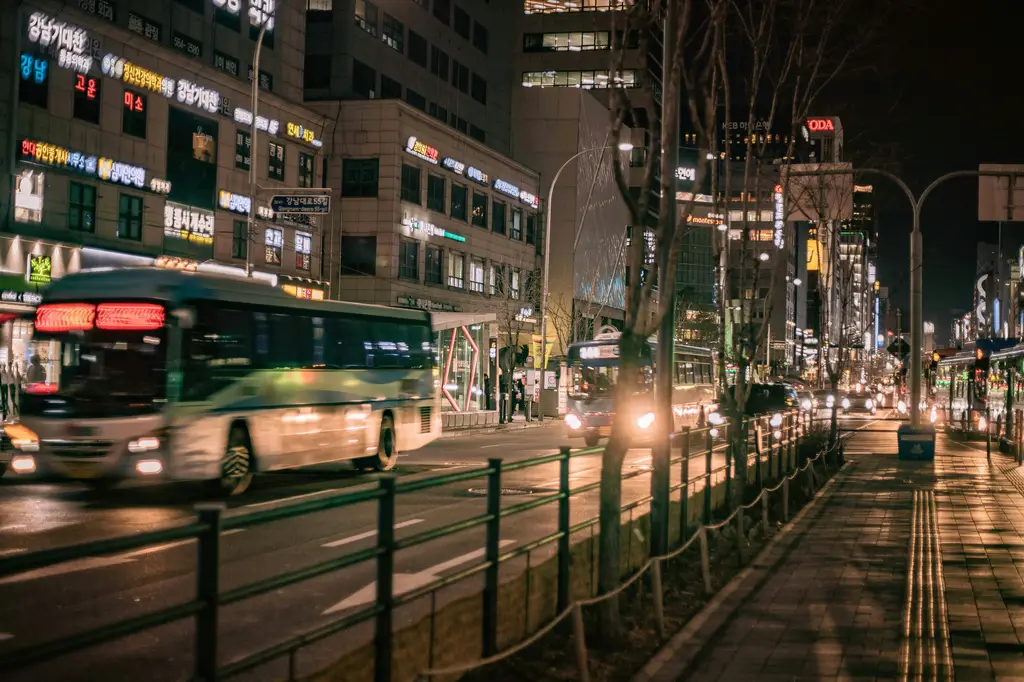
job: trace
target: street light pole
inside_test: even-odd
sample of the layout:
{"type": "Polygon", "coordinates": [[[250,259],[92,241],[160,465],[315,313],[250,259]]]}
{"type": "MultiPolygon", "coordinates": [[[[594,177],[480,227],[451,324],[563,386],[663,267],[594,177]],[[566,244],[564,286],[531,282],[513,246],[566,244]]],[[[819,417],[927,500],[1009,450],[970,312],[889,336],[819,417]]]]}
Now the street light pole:
{"type": "MultiPolygon", "coordinates": [[[[534,360],[541,365],[541,390],[545,386],[547,346],[547,332],[550,252],[553,208],[553,195],[556,184],[562,172],[574,161],[585,154],[613,149],[613,145],[583,149],[567,159],[556,172],[550,184],[546,206],[546,228],[544,238],[544,259],[542,273],[541,320],[541,357],[534,360]]],[[[622,143],[617,146],[620,151],[630,151],[634,146],[630,143],[622,143]]],[[[538,409],[538,420],[543,420],[543,411],[538,409]]]]}
{"type": "Polygon", "coordinates": [[[254,50],[251,82],[251,106],[250,143],[249,196],[250,202],[247,229],[246,252],[246,277],[252,277],[252,247],[254,236],[256,232],[256,205],[257,183],[256,173],[258,148],[257,141],[257,115],[259,92],[259,62],[262,45],[268,22],[272,19],[268,14],[261,23],[254,50]]]}

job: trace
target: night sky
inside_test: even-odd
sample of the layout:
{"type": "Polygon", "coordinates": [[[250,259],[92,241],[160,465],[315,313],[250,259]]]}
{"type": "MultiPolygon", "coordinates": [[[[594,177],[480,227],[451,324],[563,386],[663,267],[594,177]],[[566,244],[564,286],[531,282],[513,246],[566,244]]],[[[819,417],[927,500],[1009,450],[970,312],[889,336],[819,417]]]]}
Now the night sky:
{"type": "MultiPolygon", "coordinates": [[[[840,115],[844,126],[847,159],[862,166],[881,162],[902,177],[916,194],[937,177],[952,170],[976,169],[979,163],[1024,163],[1024,85],[1016,79],[1023,59],[1020,32],[1010,0],[974,0],[970,3],[932,0],[920,9],[903,9],[892,22],[868,61],[878,64],[873,71],[828,93],[829,110],[819,115],[840,115]]],[[[931,195],[923,207],[921,226],[924,244],[924,319],[935,323],[939,343],[946,341],[952,308],[970,309],[977,242],[997,242],[997,224],[977,221],[977,179],[957,179],[944,184],[931,195]]],[[[911,212],[905,195],[888,180],[865,176],[857,181],[875,185],[879,231],[879,279],[889,287],[895,304],[907,310],[909,292],[908,259],[911,212]]],[[[1003,227],[1003,257],[1009,257],[1024,240],[1024,223],[1006,223],[1003,227]]]]}

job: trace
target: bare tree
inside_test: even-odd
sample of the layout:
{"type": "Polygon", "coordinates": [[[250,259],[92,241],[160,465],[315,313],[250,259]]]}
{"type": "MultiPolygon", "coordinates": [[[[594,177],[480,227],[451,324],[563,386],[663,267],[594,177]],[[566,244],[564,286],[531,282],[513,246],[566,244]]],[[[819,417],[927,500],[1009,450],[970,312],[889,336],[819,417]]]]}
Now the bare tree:
{"type": "MultiPolygon", "coordinates": [[[[487,300],[487,308],[495,312],[498,325],[499,341],[498,357],[501,374],[500,390],[512,399],[512,382],[514,373],[524,365],[532,347],[531,343],[540,291],[540,278],[530,259],[524,258],[515,263],[496,266],[490,272],[490,281],[483,282],[483,288],[488,288],[490,296],[487,300]]],[[[539,367],[543,359],[535,358],[535,366],[539,367]]],[[[510,403],[506,408],[508,417],[512,412],[510,403]]],[[[480,284],[471,282],[471,289],[480,284]]]]}
{"type": "Polygon", "coordinates": [[[675,338],[696,346],[711,348],[717,347],[719,341],[720,327],[720,321],[717,310],[709,309],[697,301],[697,296],[692,287],[683,287],[677,294],[675,298],[675,338]]]}

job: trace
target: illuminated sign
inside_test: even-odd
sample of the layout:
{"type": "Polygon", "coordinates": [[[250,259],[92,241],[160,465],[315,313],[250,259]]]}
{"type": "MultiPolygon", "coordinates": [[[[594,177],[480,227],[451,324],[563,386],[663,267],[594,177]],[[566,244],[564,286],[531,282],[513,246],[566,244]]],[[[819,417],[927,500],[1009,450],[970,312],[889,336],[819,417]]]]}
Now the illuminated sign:
{"type": "Polygon", "coordinates": [[[201,86],[187,79],[174,79],[165,77],[127,61],[112,54],[106,54],[101,63],[101,69],[104,74],[123,81],[136,87],[154,92],[169,98],[175,97],[178,102],[195,107],[210,113],[218,113],[222,98],[218,91],[201,86]]]}
{"type": "Polygon", "coordinates": [[[816,118],[814,119],[808,119],[807,124],[808,129],[812,132],[820,132],[835,131],[834,122],[829,118],[816,118]]]}
{"type": "Polygon", "coordinates": [[[218,203],[221,208],[233,212],[248,215],[251,209],[251,199],[247,196],[235,194],[224,190],[220,190],[218,196],[218,203]]]}
{"type": "Polygon", "coordinates": [[[432,164],[438,164],[439,153],[437,149],[429,146],[419,140],[414,136],[409,136],[407,143],[406,151],[432,164]]]}
{"type": "Polygon", "coordinates": [[[125,90],[123,99],[123,103],[126,110],[137,113],[145,113],[145,101],[143,96],[132,92],[128,90],[125,90]]]}
{"type": "Polygon", "coordinates": [[[316,139],[314,131],[307,128],[299,124],[288,122],[286,128],[287,136],[301,140],[307,143],[312,144],[316,139]]]}
{"type": "Polygon", "coordinates": [[[79,9],[99,16],[111,22],[116,22],[116,9],[113,3],[103,0],[79,0],[78,5],[79,9]]]}
{"type": "Polygon", "coordinates": [[[266,31],[272,31],[274,28],[274,16],[276,9],[276,0],[249,0],[249,7],[248,12],[251,25],[256,26],[260,26],[266,23],[266,31]]]}
{"type": "Polygon", "coordinates": [[[45,173],[30,169],[23,169],[15,176],[15,196],[14,200],[15,208],[14,218],[17,222],[41,224],[45,185],[45,173]]]}
{"type": "Polygon", "coordinates": [[[196,261],[172,256],[159,256],[154,261],[154,266],[163,268],[190,271],[196,271],[198,268],[198,262],[196,261]]]}
{"type": "Polygon", "coordinates": [[[305,300],[309,300],[320,301],[324,300],[324,290],[313,288],[288,284],[284,284],[282,288],[284,292],[297,298],[305,300]]]}
{"type": "Polygon", "coordinates": [[[489,175],[479,169],[471,166],[467,171],[466,176],[478,183],[487,186],[489,183],[489,175]]]}
{"type": "Polygon", "coordinates": [[[695,180],[696,168],[678,167],[675,173],[676,180],[689,181],[694,182],[695,180]]]}
{"type": "Polygon", "coordinates": [[[171,184],[168,180],[156,178],[151,178],[150,180],[149,187],[150,191],[160,194],[169,194],[171,190],[171,184]]]}
{"type": "Polygon", "coordinates": [[[31,81],[40,85],[44,83],[46,79],[48,71],[48,63],[46,60],[37,58],[29,54],[23,53],[20,58],[20,71],[22,80],[31,81]]]}
{"type": "Polygon", "coordinates": [[[807,126],[806,125],[802,125],[801,127],[801,131],[803,138],[805,141],[809,141],[809,131],[807,126]]]}
{"type": "Polygon", "coordinates": [[[115,161],[107,158],[99,158],[97,173],[99,178],[112,183],[141,188],[146,187],[146,170],[140,167],[115,161]]]}
{"type": "Polygon", "coordinates": [[[783,190],[781,185],[776,185],[774,189],[774,212],[773,216],[774,236],[775,247],[782,248],[784,243],[784,209],[783,190]]]}
{"type": "Polygon", "coordinates": [[[35,12],[29,17],[28,36],[29,41],[56,52],[60,66],[82,73],[87,73],[91,69],[93,58],[88,52],[91,44],[86,30],[63,21],[57,20],[41,12],[35,12]]]}
{"type": "Polygon", "coordinates": [[[820,244],[816,238],[809,238],[807,244],[806,268],[808,272],[816,271],[820,271],[821,267],[820,250],[820,244]]]}
{"type": "MultiPolygon", "coordinates": [[[[267,132],[272,135],[276,135],[279,131],[280,125],[279,121],[261,116],[257,115],[255,119],[257,130],[267,132]]],[[[253,121],[253,114],[248,110],[241,108],[235,108],[233,114],[234,121],[242,125],[252,125],[253,121]]]]}
{"type": "Polygon", "coordinates": [[[60,146],[33,140],[23,139],[20,148],[21,158],[29,160],[46,165],[61,168],[66,168],[90,175],[95,175],[98,162],[97,157],[76,152],[60,146]]]}
{"type": "Polygon", "coordinates": [[[520,190],[519,197],[520,201],[530,206],[535,209],[539,207],[539,200],[537,196],[525,190],[520,190]]]}
{"type": "Polygon", "coordinates": [[[431,223],[417,219],[403,218],[402,225],[409,228],[414,231],[422,231],[428,236],[434,236],[441,237],[464,243],[466,239],[465,237],[445,230],[431,223]]]}
{"type": "Polygon", "coordinates": [[[520,195],[520,188],[502,179],[496,179],[493,186],[495,190],[514,198],[518,199],[520,195]]]}
{"type": "Polygon", "coordinates": [[[42,298],[41,294],[34,292],[25,292],[5,290],[0,293],[0,300],[13,303],[21,303],[31,305],[37,305],[41,302],[42,298]]]}
{"type": "Polygon", "coordinates": [[[210,211],[166,201],[164,212],[164,235],[201,245],[212,245],[214,232],[214,214],[210,211]]]}
{"type": "Polygon", "coordinates": [[[691,214],[688,214],[686,220],[688,224],[702,225],[717,226],[722,223],[722,219],[711,216],[703,217],[705,216],[695,216],[691,214]]]}
{"type": "Polygon", "coordinates": [[[465,164],[450,157],[445,157],[441,163],[444,167],[453,172],[460,175],[464,174],[466,168],[465,164]]]}
{"type": "Polygon", "coordinates": [[[268,220],[275,220],[275,214],[273,210],[268,207],[264,206],[258,206],[256,210],[257,217],[268,220]]]}
{"type": "Polygon", "coordinates": [[[176,89],[177,100],[182,103],[197,107],[212,113],[218,113],[220,102],[220,94],[216,91],[196,84],[186,79],[178,79],[176,89]]]}
{"type": "Polygon", "coordinates": [[[27,259],[26,272],[26,282],[33,284],[40,284],[44,285],[49,284],[52,280],[52,260],[50,256],[30,254],[27,259]]]}

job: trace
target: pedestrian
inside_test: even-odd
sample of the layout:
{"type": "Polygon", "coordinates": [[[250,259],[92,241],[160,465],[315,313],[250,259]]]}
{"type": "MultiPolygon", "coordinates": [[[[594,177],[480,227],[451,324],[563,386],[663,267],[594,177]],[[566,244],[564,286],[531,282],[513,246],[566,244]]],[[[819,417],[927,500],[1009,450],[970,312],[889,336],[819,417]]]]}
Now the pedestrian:
{"type": "Polygon", "coordinates": [[[517,386],[519,405],[520,410],[525,414],[526,390],[525,384],[522,377],[520,377],[517,382],[517,386]]]}
{"type": "Polygon", "coordinates": [[[9,409],[8,398],[10,378],[9,370],[9,366],[5,361],[0,364],[0,411],[2,415],[3,422],[7,420],[9,409]]]}
{"type": "Polygon", "coordinates": [[[38,355],[33,355],[30,360],[30,365],[25,376],[25,383],[30,384],[45,383],[46,377],[45,370],[41,364],[41,361],[38,355]]]}
{"type": "Polygon", "coordinates": [[[23,377],[18,363],[11,361],[10,366],[11,383],[8,392],[8,401],[12,414],[20,413],[21,386],[23,377]]]}

